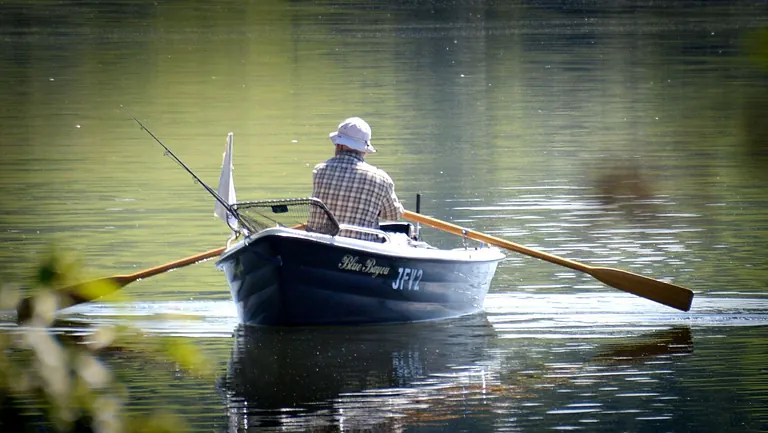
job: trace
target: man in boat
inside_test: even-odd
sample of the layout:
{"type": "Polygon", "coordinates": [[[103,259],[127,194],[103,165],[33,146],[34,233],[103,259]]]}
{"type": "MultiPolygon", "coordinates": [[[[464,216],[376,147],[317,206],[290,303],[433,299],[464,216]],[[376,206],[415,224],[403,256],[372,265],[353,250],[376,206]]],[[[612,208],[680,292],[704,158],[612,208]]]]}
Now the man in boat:
{"type": "MultiPolygon", "coordinates": [[[[402,216],[404,209],[395,192],[393,182],[388,173],[364,161],[366,154],[376,152],[370,142],[371,136],[371,127],[360,117],[351,117],[340,123],[337,130],[329,134],[329,139],[335,146],[335,156],[315,166],[313,173],[313,197],[319,198],[335,216],[339,223],[375,229],[379,229],[379,220],[397,220],[402,216]]],[[[312,209],[307,226],[310,231],[319,231],[326,223],[326,216],[312,209]]],[[[375,241],[381,241],[376,234],[346,230],[342,230],[339,235],[354,238],[375,241]]]]}

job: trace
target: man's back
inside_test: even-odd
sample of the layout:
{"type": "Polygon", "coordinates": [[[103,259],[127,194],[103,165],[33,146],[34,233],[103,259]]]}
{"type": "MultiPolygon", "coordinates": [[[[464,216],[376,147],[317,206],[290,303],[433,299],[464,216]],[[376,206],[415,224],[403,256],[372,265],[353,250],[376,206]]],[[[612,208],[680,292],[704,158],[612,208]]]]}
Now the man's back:
{"type": "MultiPolygon", "coordinates": [[[[395,193],[393,180],[383,171],[367,163],[356,152],[340,152],[338,155],[316,166],[313,173],[313,196],[319,198],[331,211],[340,223],[370,228],[379,228],[379,218],[386,220],[396,220],[402,215],[403,209],[395,193]]],[[[312,209],[308,223],[310,230],[314,227],[323,227],[325,216],[312,209]]],[[[376,235],[350,231],[342,231],[339,235],[366,240],[377,240],[376,235]]]]}

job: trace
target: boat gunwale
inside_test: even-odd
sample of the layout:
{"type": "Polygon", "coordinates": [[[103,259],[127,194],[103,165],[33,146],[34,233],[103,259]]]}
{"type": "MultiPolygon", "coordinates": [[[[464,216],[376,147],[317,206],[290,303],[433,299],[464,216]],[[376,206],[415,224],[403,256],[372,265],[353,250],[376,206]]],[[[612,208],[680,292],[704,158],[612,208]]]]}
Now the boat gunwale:
{"type": "Polygon", "coordinates": [[[335,236],[319,233],[312,233],[302,230],[285,227],[272,227],[249,235],[223,252],[216,262],[217,267],[224,261],[234,254],[261,238],[275,236],[320,242],[329,247],[340,247],[359,251],[362,254],[378,254],[400,259],[479,263],[488,262],[499,262],[505,259],[506,255],[498,247],[486,246],[471,248],[462,248],[448,249],[428,248],[400,243],[379,243],[340,236],[335,236]]]}

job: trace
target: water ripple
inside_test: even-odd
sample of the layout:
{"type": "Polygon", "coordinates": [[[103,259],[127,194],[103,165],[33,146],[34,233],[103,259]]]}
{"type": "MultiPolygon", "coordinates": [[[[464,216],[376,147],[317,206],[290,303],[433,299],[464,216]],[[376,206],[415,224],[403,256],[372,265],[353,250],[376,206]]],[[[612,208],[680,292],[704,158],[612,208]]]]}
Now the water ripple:
{"type": "MultiPolygon", "coordinates": [[[[624,336],[640,332],[673,326],[706,327],[768,326],[768,295],[757,293],[739,293],[737,298],[732,293],[697,295],[690,312],[681,312],[631,295],[602,292],[576,294],[568,293],[545,294],[522,292],[490,293],[485,300],[485,316],[502,338],[588,339],[624,336]]],[[[89,324],[127,324],[151,333],[185,336],[230,337],[238,324],[235,306],[230,300],[215,301],[99,302],[83,304],[61,311],[59,317],[72,323],[89,324]]],[[[0,329],[15,328],[15,313],[11,311],[0,311],[0,329]]]]}

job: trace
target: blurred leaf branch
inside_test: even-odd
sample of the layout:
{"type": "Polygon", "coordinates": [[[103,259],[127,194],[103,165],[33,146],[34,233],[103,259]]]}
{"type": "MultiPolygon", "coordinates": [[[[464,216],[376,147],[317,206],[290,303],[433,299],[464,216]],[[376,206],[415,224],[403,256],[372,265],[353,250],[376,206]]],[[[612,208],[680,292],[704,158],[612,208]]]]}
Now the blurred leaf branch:
{"type": "MultiPolygon", "coordinates": [[[[130,394],[127,386],[117,380],[109,367],[101,358],[103,353],[122,352],[141,355],[142,359],[151,362],[161,361],[174,363],[167,369],[208,378],[213,377],[213,372],[203,353],[187,338],[155,336],[148,338],[139,330],[125,325],[97,325],[79,322],[74,329],[71,324],[55,321],[55,314],[62,299],[55,288],[70,285],[83,280],[82,267],[79,262],[52,249],[41,261],[34,278],[33,317],[25,326],[0,330],[0,431],[17,432],[38,431],[75,432],[139,432],[154,433],[187,431],[186,426],[178,416],[161,410],[134,418],[126,409],[130,394]]],[[[0,288],[0,310],[13,310],[20,298],[18,288],[6,285],[0,288]]],[[[99,293],[113,293],[114,287],[87,286],[89,299],[97,298],[99,293]]]]}

